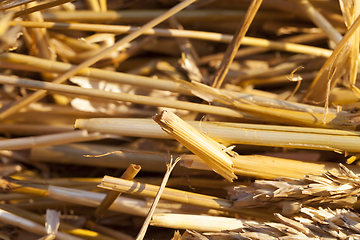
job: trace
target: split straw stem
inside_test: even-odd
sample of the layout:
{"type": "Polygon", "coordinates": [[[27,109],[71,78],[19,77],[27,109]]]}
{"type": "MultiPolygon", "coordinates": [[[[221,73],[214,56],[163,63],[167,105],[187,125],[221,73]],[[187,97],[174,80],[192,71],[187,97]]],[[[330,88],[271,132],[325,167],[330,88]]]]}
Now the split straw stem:
{"type": "Polygon", "coordinates": [[[159,114],[157,114],[153,117],[154,121],[158,123],[164,131],[170,135],[199,157],[217,173],[226,179],[231,182],[237,178],[233,171],[233,167],[232,158],[228,154],[224,152],[219,143],[208,137],[197,130],[173,113],[169,111],[163,111],[159,114]]]}

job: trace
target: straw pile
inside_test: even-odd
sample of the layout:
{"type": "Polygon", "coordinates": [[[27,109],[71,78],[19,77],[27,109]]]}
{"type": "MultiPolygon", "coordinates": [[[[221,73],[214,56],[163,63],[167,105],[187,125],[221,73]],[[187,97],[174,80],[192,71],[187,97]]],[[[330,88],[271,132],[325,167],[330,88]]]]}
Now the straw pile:
{"type": "Polygon", "coordinates": [[[360,239],[360,216],[357,212],[359,205],[360,168],[356,160],[360,158],[359,105],[360,92],[357,80],[359,63],[360,17],[360,4],[353,0],[249,0],[243,1],[217,0],[159,0],[137,1],[103,0],[1,0],[0,5],[0,184],[0,238],[5,239],[127,239],[360,239]]]}

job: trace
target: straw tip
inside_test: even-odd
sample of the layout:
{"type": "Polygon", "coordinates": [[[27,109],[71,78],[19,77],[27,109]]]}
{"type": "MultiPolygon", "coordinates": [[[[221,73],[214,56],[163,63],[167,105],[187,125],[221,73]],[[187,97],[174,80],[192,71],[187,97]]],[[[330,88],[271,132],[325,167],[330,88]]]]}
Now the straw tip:
{"type": "Polygon", "coordinates": [[[72,126],[76,129],[80,129],[84,128],[85,124],[86,125],[88,121],[88,119],[76,119],[75,124],[72,126]]]}

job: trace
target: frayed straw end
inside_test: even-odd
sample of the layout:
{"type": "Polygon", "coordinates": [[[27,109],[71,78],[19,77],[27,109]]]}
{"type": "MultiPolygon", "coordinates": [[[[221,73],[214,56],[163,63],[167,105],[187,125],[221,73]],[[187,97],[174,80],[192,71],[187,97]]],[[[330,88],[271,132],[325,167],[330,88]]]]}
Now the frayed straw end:
{"type": "Polygon", "coordinates": [[[164,131],[173,137],[182,144],[206,163],[210,167],[217,173],[222,176],[226,179],[231,182],[235,179],[237,179],[237,177],[234,173],[232,158],[221,148],[221,145],[212,139],[206,136],[185,122],[173,113],[168,111],[163,111],[153,117],[154,121],[158,123],[164,131]]]}

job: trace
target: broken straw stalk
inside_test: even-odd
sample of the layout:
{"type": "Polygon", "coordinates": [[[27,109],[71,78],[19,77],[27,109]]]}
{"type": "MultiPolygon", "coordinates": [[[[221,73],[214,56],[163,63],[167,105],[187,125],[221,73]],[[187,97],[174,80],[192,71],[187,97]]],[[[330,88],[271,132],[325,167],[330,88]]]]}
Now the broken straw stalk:
{"type": "MultiPolygon", "coordinates": [[[[154,120],[159,123],[163,130],[180,142],[191,151],[196,154],[198,158],[193,157],[185,161],[185,166],[201,169],[212,169],[230,181],[234,173],[241,175],[270,179],[283,176],[297,178],[301,178],[307,174],[320,174],[327,170],[337,172],[336,164],[318,162],[314,163],[263,156],[237,156],[236,154],[232,157],[225,153],[218,143],[208,136],[214,137],[218,141],[234,143],[256,144],[261,145],[296,147],[312,149],[331,150],[339,150],[346,151],[350,148],[342,149],[349,145],[342,142],[347,138],[352,139],[350,142],[356,141],[359,133],[350,131],[340,131],[321,129],[313,129],[272,126],[263,126],[247,124],[222,123],[192,123],[208,135],[207,136],[199,132],[193,127],[183,121],[174,114],[164,110],[161,114],[155,115],[154,120]],[[333,139],[341,145],[333,146],[331,140],[333,139]],[[198,159],[199,158],[205,162],[209,167],[204,166],[198,159]],[[327,145],[323,145],[324,139],[326,139],[327,145]],[[285,131],[279,133],[279,128],[285,131]],[[296,143],[295,139],[301,141],[296,143]],[[310,139],[315,141],[309,143],[310,139]]],[[[127,136],[134,136],[166,138],[156,127],[151,128],[151,124],[145,125],[146,120],[141,120],[141,124],[134,119],[121,120],[113,119],[90,119],[88,120],[80,119],[75,122],[75,127],[104,132],[120,133],[127,136]],[[139,129],[140,126],[145,129],[139,129]]],[[[357,152],[357,143],[352,151],[357,152]]],[[[354,167],[355,171],[359,172],[360,168],[354,167]]]]}
{"type": "Polygon", "coordinates": [[[154,116],[154,120],[159,124],[164,131],[173,137],[187,148],[194,153],[199,157],[206,163],[216,172],[222,176],[229,181],[232,182],[232,180],[237,178],[234,173],[233,168],[232,157],[226,153],[219,143],[210,138],[198,131],[190,125],[185,122],[173,113],[168,111],[163,111],[163,112],[154,116]]]}

